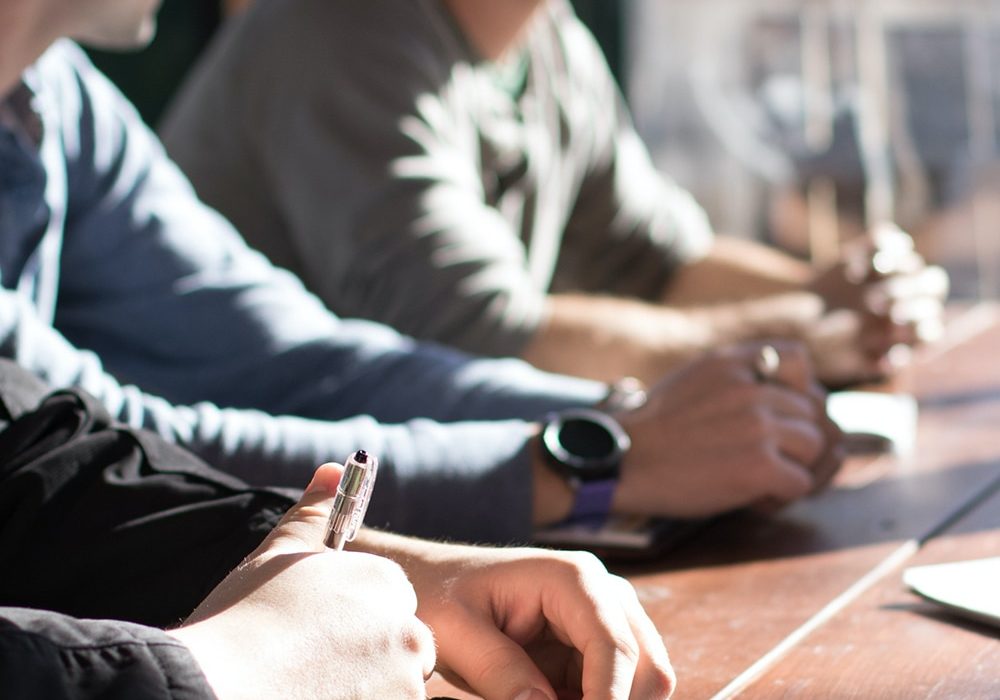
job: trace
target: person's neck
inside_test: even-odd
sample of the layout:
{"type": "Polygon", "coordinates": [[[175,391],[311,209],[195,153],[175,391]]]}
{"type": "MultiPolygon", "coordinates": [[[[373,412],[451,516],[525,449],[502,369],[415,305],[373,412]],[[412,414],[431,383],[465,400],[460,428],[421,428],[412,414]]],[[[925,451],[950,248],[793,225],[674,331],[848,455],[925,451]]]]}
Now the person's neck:
{"type": "Polygon", "coordinates": [[[23,2],[0,2],[0,100],[4,99],[17,85],[25,69],[37,60],[58,36],[52,30],[53,22],[45,22],[44,14],[35,3],[23,2]]]}
{"type": "Polygon", "coordinates": [[[544,4],[545,0],[443,0],[446,6],[472,45],[483,59],[497,60],[516,44],[537,10],[544,4]]]}

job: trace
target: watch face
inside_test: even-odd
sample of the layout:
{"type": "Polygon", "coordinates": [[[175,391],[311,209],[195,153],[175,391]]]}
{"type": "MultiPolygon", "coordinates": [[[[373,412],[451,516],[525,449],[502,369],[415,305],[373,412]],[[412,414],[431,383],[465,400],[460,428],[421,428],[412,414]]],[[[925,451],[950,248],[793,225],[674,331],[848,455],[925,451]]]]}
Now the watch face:
{"type": "Polygon", "coordinates": [[[615,452],[616,443],[610,432],[605,429],[600,429],[590,420],[582,418],[569,418],[563,422],[559,435],[562,446],[571,454],[577,456],[586,461],[604,461],[615,452]]]}
{"type": "Polygon", "coordinates": [[[615,478],[623,455],[630,445],[630,441],[626,433],[611,417],[597,411],[580,409],[575,411],[567,411],[556,416],[547,426],[543,434],[543,442],[550,462],[570,477],[583,481],[589,481],[615,478]]]}

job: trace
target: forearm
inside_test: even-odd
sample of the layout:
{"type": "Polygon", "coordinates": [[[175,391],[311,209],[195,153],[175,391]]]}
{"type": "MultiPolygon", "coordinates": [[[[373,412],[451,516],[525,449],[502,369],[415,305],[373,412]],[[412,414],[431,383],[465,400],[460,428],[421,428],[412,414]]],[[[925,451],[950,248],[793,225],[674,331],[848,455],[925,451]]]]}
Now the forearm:
{"type": "Polygon", "coordinates": [[[655,379],[692,356],[710,347],[713,339],[709,322],[691,313],[679,312],[636,300],[586,295],[553,295],[548,298],[548,313],[546,319],[524,351],[522,358],[543,370],[576,375],[609,382],[631,374],[646,380],[655,379]]]}
{"type": "Polygon", "coordinates": [[[686,306],[738,301],[771,295],[803,290],[812,281],[813,271],[809,265],[777,250],[749,240],[720,236],[715,239],[709,254],[700,260],[678,269],[665,288],[662,299],[665,304],[672,306],[686,306]]]}
{"type": "Polygon", "coordinates": [[[366,449],[380,457],[380,473],[367,519],[369,524],[416,536],[499,543],[526,542],[532,530],[531,424],[517,420],[443,424],[421,419],[395,425],[382,425],[365,416],[334,422],[304,420],[292,417],[271,417],[252,412],[226,411],[208,408],[215,413],[211,419],[199,421],[200,427],[189,443],[182,436],[179,442],[215,466],[250,483],[300,488],[307,482],[316,465],[328,461],[341,461],[356,449],[366,449]],[[483,512],[484,501],[493,505],[495,517],[483,512]]]}
{"type": "Polygon", "coordinates": [[[800,292],[744,301],[676,309],[633,300],[604,297],[559,295],[550,297],[549,317],[525,351],[524,359],[544,369],[578,375],[609,382],[631,375],[652,383],[668,372],[706,351],[727,344],[763,338],[803,338],[807,327],[818,319],[823,309],[822,301],[816,295],[800,292]]]}

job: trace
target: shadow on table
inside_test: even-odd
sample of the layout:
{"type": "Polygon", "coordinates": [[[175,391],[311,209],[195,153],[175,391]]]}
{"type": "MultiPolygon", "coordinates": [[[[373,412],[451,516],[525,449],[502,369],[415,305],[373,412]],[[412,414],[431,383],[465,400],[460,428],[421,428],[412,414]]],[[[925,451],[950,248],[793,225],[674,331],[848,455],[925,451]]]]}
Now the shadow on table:
{"type": "MultiPolygon", "coordinates": [[[[617,566],[630,572],[655,571],[719,566],[758,560],[796,557],[890,542],[902,542],[913,539],[925,540],[954,525],[963,516],[1000,489],[1000,458],[987,461],[964,463],[940,471],[895,473],[860,488],[836,488],[796,504],[771,517],[750,512],[733,513],[709,523],[655,561],[617,566]]],[[[959,523],[954,532],[967,532],[991,529],[1000,526],[1000,513],[992,521],[972,519],[966,523],[959,523]]]]}
{"type": "Polygon", "coordinates": [[[1000,386],[993,386],[966,391],[933,393],[921,396],[919,401],[921,409],[939,408],[966,407],[977,404],[996,403],[1000,392],[1000,386]]]}
{"type": "Polygon", "coordinates": [[[984,622],[979,622],[948,611],[931,603],[922,601],[887,604],[880,606],[882,610],[915,614],[936,621],[960,628],[966,631],[988,637],[1000,639],[1000,629],[984,622]]]}

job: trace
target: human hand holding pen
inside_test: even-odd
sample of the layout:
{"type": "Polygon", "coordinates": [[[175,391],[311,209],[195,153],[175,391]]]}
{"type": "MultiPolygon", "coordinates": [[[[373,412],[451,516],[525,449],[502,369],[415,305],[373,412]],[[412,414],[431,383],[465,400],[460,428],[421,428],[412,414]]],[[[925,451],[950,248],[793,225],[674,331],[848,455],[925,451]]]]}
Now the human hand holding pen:
{"type": "Polygon", "coordinates": [[[387,559],[369,554],[331,551],[324,545],[342,467],[332,464],[320,466],[299,502],[290,509],[261,545],[207,597],[182,626],[169,632],[189,648],[219,698],[329,698],[333,700],[362,697],[406,698],[424,700],[424,681],[435,664],[434,643],[428,628],[415,617],[415,592],[400,567],[387,559]]]}

